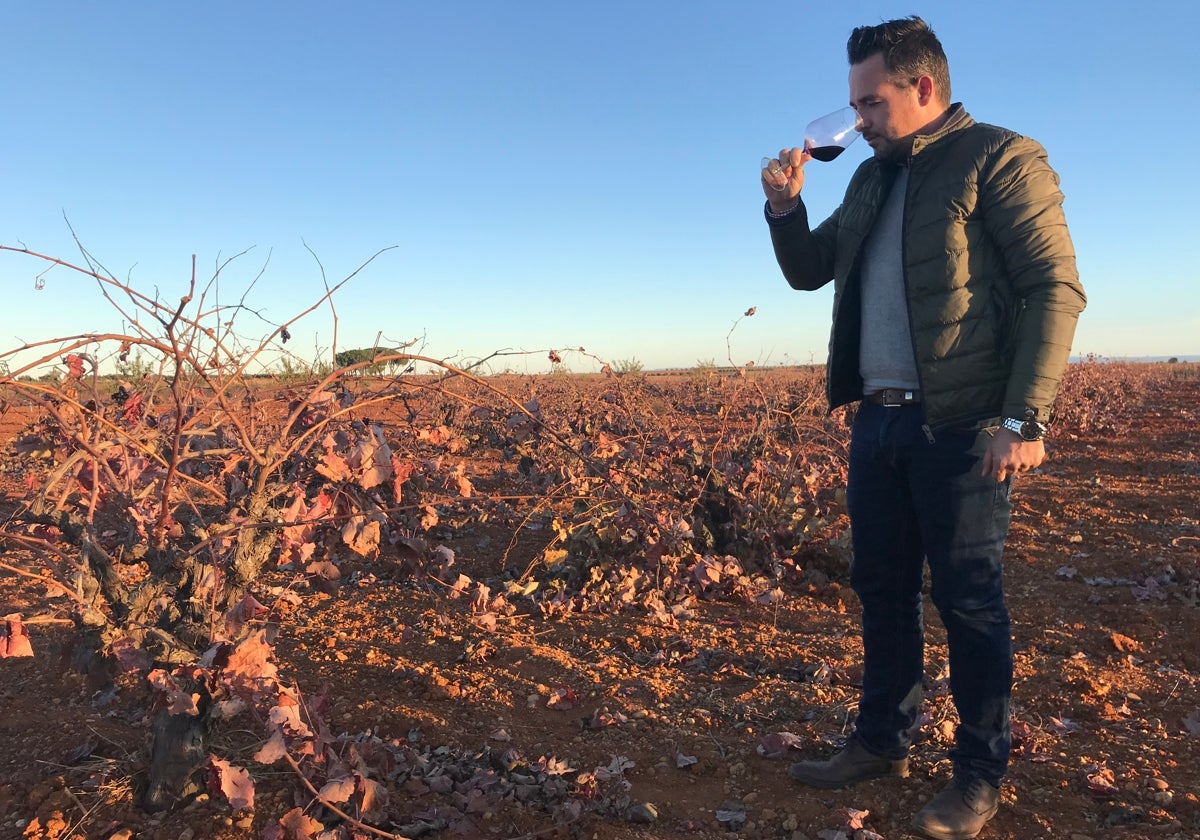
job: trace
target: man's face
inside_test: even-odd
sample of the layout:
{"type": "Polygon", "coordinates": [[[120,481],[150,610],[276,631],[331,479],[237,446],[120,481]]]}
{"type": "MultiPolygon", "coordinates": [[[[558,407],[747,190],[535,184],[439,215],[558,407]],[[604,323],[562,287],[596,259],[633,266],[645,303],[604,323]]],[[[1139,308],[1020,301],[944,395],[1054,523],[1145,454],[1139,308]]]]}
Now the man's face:
{"type": "Polygon", "coordinates": [[[884,64],[883,55],[876,53],[860,63],[851,65],[849,76],[850,103],[857,111],[862,121],[861,133],[873,150],[877,158],[906,158],[910,149],[909,139],[932,120],[927,105],[922,104],[918,85],[907,79],[903,80],[904,86],[898,86],[884,64]]]}

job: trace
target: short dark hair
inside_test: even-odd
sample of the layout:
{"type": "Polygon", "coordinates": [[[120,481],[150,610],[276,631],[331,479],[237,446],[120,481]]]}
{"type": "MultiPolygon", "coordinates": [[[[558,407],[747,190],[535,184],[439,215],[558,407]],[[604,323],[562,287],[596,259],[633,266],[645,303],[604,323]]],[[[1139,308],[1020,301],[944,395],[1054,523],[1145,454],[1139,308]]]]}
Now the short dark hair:
{"type": "Polygon", "coordinates": [[[914,83],[921,75],[928,75],[933,79],[940,99],[948,105],[951,98],[951,89],[948,62],[941,44],[933,31],[918,15],[884,22],[875,26],[862,26],[854,29],[847,42],[848,59],[851,65],[859,64],[877,53],[881,54],[885,66],[898,83],[914,83]]]}

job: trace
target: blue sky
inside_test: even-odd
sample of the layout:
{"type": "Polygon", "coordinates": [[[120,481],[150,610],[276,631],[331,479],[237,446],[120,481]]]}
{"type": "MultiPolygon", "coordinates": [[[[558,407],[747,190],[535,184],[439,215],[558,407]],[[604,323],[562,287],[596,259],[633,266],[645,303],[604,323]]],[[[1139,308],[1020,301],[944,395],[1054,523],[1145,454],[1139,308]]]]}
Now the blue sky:
{"type": "MultiPolygon", "coordinates": [[[[950,58],[954,94],[977,119],[1006,126],[1041,140],[1059,172],[1089,302],[1073,350],[1107,357],[1200,354],[1194,247],[1200,179],[1195,149],[1200,83],[1192,42],[1200,14],[1190,0],[1081,6],[1073,0],[897,3],[613,2],[215,2],[202,3],[5,3],[0,68],[8,119],[0,138],[0,243],[77,261],[71,230],[104,267],[142,291],[175,300],[185,291],[195,253],[203,281],[220,261],[249,249],[222,272],[221,300],[233,302],[258,277],[246,303],[274,323],[288,319],[322,295],[321,268],[335,282],[384,249],[337,297],[338,349],[420,339],[430,356],[467,362],[500,350],[537,352],[496,362],[492,368],[545,369],[545,349],[579,347],[609,361],[636,360],[647,368],[691,367],[702,361],[767,364],[823,362],[832,292],[793,293],[776,270],[761,212],[758,159],[800,141],[805,123],[847,101],[846,36],[857,25],[918,12],[936,29],[950,58]]],[[[0,349],[74,333],[118,330],[121,318],[88,282],[59,268],[34,281],[45,266],[23,255],[0,253],[0,349]]],[[[851,171],[870,151],[860,142],[834,163],[811,165],[805,199],[818,219],[836,206],[851,171]]],[[[301,321],[288,348],[305,358],[329,354],[335,331],[327,308],[301,321]]],[[[250,339],[267,328],[243,314],[240,331],[250,339]]],[[[565,357],[572,370],[595,369],[591,358],[565,357]]]]}

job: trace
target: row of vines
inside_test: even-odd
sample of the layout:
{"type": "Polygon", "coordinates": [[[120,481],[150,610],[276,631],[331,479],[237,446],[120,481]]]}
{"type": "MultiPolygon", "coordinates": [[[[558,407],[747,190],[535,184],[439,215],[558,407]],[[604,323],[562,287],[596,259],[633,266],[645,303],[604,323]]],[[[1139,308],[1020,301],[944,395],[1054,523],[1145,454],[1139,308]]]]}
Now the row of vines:
{"type": "MultiPolygon", "coordinates": [[[[561,621],[578,612],[632,610],[668,627],[680,622],[696,598],[726,598],[768,606],[781,597],[780,576],[815,551],[845,555],[845,522],[840,510],[848,437],[846,412],[827,413],[819,369],[689,371],[670,376],[601,374],[487,375],[400,347],[300,380],[251,376],[271,354],[282,354],[296,320],[333,305],[334,285],[314,306],[251,343],[234,331],[238,311],[209,302],[210,282],[171,304],[139,293],[96,269],[23,252],[23,258],[48,261],[91,280],[129,329],[119,333],[58,338],[1,352],[0,408],[26,420],[0,466],[27,491],[0,524],[4,570],[30,578],[59,600],[75,628],[74,666],[128,689],[149,691],[157,699],[140,802],[148,812],[174,808],[206,785],[224,793],[235,810],[253,809],[254,771],[212,751],[207,735],[214,726],[251,720],[260,740],[255,766],[286,766],[337,821],[329,836],[405,836],[384,829],[387,793],[399,764],[420,775],[421,761],[371,758],[383,748],[357,743],[349,761],[344,737],[331,735],[320,705],[280,679],[270,652],[289,600],[336,589],[346,566],[388,562],[405,570],[407,584],[453,595],[484,630],[512,612],[561,621]],[[509,542],[496,569],[468,574],[455,563],[454,535],[481,525],[509,542]],[[155,360],[134,380],[105,373],[132,357],[155,360]],[[55,362],[66,366],[63,379],[45,382],[28,375],[55,362]],[[412,371],[417,364],[433,373],[363,376],[362,371],[412,371]],[[266,591],[267,574],[288,584],[266,591]]],[[[1149,395],[1168,366],[1114,365],[1094,359],[1072,365],[1064,383],[1055,435],[1118,431],[1128,410],[1149,395]]],[[[555,781],[561,819],[570,819],[606,774],[565,782],[548,766],[541,782],[555,781]]],[[[317,836],[327,828],[299,808],[271,827],[275,838],[317,836]]],[[[0,641],[3,655],[32,655],[20,615],[13,614],[0,641]]],[[[463,797],[498,795],[506,788],[473,787],[459,773],[463,797]]],[[[567,351],[547,350],[552,364],[567,351]]]]}

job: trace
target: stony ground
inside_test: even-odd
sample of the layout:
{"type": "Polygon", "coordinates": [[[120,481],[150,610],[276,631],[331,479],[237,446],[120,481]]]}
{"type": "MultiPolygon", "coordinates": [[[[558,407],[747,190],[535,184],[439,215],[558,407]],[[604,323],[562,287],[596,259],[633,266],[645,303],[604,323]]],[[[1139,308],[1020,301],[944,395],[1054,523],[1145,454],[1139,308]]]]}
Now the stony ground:
{"type": "MultiPolygon", "coordinates": [[[[704,601],[674,630],[652,625],[635,611],[552,620],[520,614],[503,619],[493,632],[478,628],[460,603],[407,583],[384,567],[362,569],[335,595],[313,593],[289,608],[275,649],[281,673],[311,696],[327,686],[330,715],[338,730],[421,748],[448,761],[516,749],[529,763],[552,758],[579,772],[615,767],[629,784],[626,797],[591,803],[573,823],[557,826],[533,790],[441,831],[432,830],[433,792],[406,786],[414,817],[408,836],[642,838],[786,838],[907,837],[910,815],[945,783],[950,769],[944,755],[955,718],[945,690],[945,636],[934,617],[928,629],[928,686],[924,722],[909,779],[872,782],[840,793],[798,788],[784,773],[789,761],[829,753],[845,736],[854,711],[859,653],[856,602],[838,563],[813,563],[783,582],[787,597],[773,608],[704,601]]],[[[1178,378],[1122,432],[1090,439],[1053,439],[1046,467],[1019,482],[1006,576],[1016,644],[1015,751],[999,814],[981,836],[998,839],[1200,837],[1200,537],[1199,380],[1178,378]]],[[[0,660],[0,839],[151,838],[158,840],[254,837],[293,805],[312,803],[290,770],[271,767],[261,776],[254,813],[233,813],[223,799],[205,797],[170,815],[146,816],[131,805],[146,737],[146,695],[131,684],[113,698],[68,667],[69,626],[25,579],[0,571],[0,612],[24,614],[37,656],[0,660]]],[[[457,535],[460,558],[483,577],[508,540],[476,530],[457,535]]],[[[230,728],[210,736],[227,755],[253,751],[244,734],[230,728]]]]}

